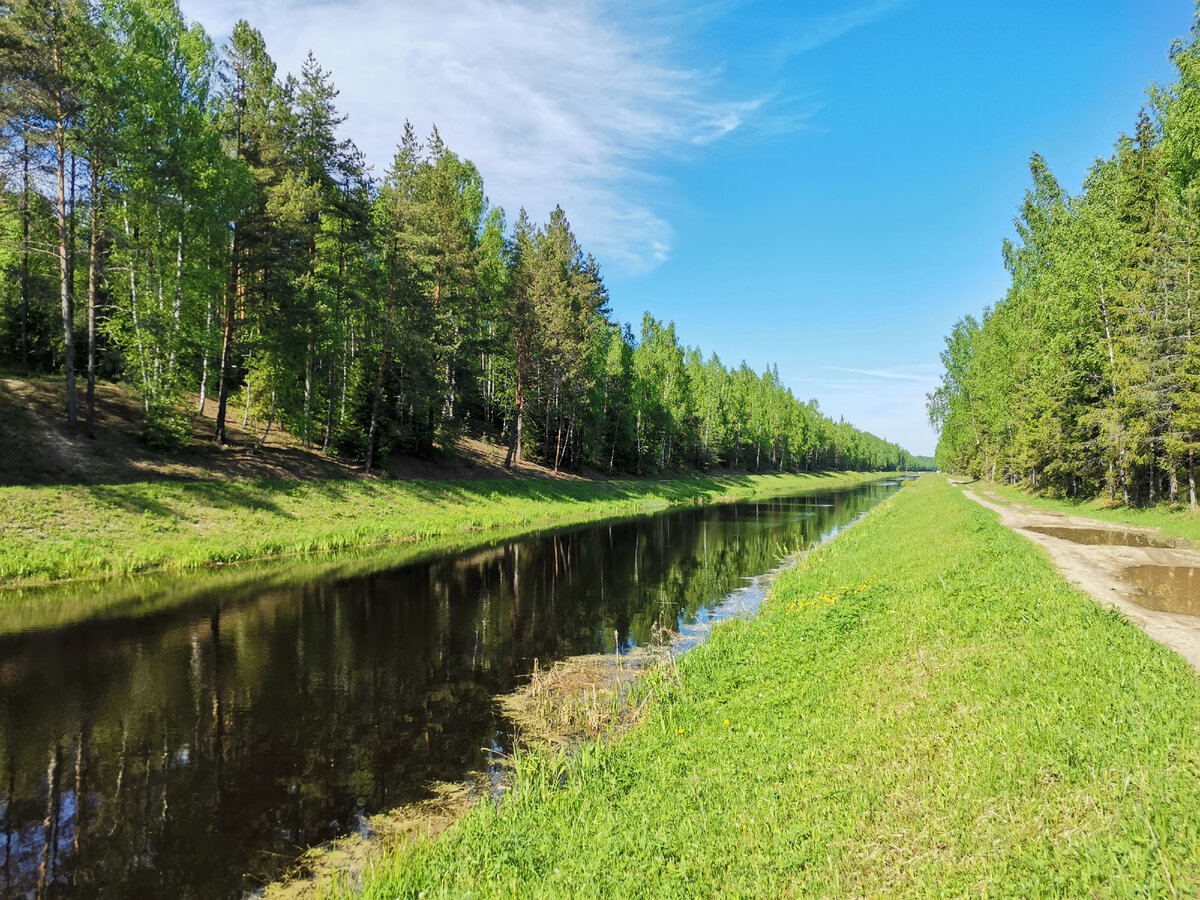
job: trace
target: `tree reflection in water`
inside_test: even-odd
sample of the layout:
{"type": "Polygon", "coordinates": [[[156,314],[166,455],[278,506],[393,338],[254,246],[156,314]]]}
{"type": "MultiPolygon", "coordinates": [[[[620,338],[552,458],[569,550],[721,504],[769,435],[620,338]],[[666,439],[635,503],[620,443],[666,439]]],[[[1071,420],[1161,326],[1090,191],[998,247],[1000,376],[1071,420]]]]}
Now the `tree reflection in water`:
{"type": "Polygon", "coordinates": [[[253,889],[285,869],[304,848],[358,828],[364,815],[422,798],[430,780],[456,781],[487,764],[483,747],[507,746],[505,727],[492,702],[541,661],[646,643],[654,623],[684,623],[778,561],[782,549],[808,544],[852,520],[896,488],[881,484],[835,494],[675,511],[647,518],[581,527],[357,577],[308,581],[296,587],[234,590],[137,618],[100,620],[0,638],[0,807],[5,841],[0,882],[5,897],[123,896],[226,897],[253,889]]]}

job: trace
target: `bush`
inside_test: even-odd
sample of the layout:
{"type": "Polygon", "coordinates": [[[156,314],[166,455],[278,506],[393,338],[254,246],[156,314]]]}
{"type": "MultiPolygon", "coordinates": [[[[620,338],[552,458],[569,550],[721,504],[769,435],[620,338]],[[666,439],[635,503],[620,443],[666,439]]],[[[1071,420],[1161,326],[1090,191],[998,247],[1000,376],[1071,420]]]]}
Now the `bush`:
{"type": "Polygon", "coordinates": [[[139,433],[140,438],[153,449],[173,452],[181,449],[187,445],[191,436],[191,422],[187,415],[173,406],[153,404],[147,412],[145,421],[139,433]]]}

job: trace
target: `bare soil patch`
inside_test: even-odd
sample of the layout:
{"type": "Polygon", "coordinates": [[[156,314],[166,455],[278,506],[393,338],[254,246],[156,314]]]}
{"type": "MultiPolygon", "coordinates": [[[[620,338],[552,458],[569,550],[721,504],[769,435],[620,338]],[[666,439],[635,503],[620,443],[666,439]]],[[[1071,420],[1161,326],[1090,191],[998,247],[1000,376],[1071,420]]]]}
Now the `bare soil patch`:
{"type": "MultiPolygon", "coordinates": [[[[366,477],[357,463],[322,452],[319,445],[309,447],[275,423],[261,449],[257,445],[268,423],[253,416],[247,417],[235,401],[227,411],[228,445],[220,446],[213,439],[217,405],[210,397],[203,411],[191,414],[191,441],[175,454],[152,449],[139,438],[144,412],[138,393],[127,386],[105,383],[96,385],[96,423],[90,437],[81,423],[73,434],[65,425],[65,385],[58,378],[0,378],[0,485],[105,484],[166,480],[348,479],[366,477]]],[[[504,468],[505,447],[474,438],[464,438],[451,450],[438,451],[426,457],[397,456],[384,462],[383,473],[391,478],[416,480],[526,478],[578,479],[580,475],[554,472],[527,461],[510,469],[504,468]]],[[[197,410],[199,397],[188,398],[190,409],[197,410]]],[[[596,473],[586,473],[589,478],[603,477],[596,473]]]]}
{"type": "Polygon", "coordinates": [[[1200,673],[1200,617],[1167,609],[1146,591],[1146,567],[1193,568],[1200,566],[1200,555],[1184,540],[1162,536],[1154,529],[1123,527],[1085,517],[1056,512],[1007,501],[989,491],[963,489],[966,496],[998,514],[1002,523],[1044,548],[1053,563],[1071,583],[1085,591],[1105,607],[1116,609],[1151,637],[1176,651],[1200,673]]]}

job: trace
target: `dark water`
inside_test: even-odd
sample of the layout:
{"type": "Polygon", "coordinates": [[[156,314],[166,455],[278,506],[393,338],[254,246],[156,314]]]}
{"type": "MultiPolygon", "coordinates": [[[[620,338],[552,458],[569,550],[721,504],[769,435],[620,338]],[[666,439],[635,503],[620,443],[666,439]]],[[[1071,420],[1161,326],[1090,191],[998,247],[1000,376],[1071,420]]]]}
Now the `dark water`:
{"type": "Polygon", "coordinates": [[[1137,600],[1138,604],[1150,609],[1167,612],[1195,616],[1200,616],[1200,568],[1180,566],[1146,564],[1127,568],[1122,572],[1122,577],[1138,585],[1142,594],[1137,600]]]}
{"type": "Polygon", "coordinates": [[[190,582],[176,605],[160,595],[140,598],[140,615],[107,614],[91,621],[0,636],[0,897],[238,897],[282,873],[304,848],[360,828],[362,816],[424,797],[430,780],[456,781],[488,764],[486,748],[507,748],[509,737],[492,698],[513,688],[540,661],[646,643],[656,622],[678,627],[709,618],[723,600],[784,556],[843,527],[898,488],[892,481],[841,492],[764,502],[693,508],[627,521],[580,527],[353,577],[280,579],[207,591],[190,582]]]}
{"type": "Polygon", "coordinates": [[[1027,530],[1044,535],[1085,545],[1126,546],[1148,548],[1176,548],[1180,543],[1169,538],[1157,537],[1146,533],[1113,529],[1078,527],[1040,526],[1031,526],[1027,530]]]}

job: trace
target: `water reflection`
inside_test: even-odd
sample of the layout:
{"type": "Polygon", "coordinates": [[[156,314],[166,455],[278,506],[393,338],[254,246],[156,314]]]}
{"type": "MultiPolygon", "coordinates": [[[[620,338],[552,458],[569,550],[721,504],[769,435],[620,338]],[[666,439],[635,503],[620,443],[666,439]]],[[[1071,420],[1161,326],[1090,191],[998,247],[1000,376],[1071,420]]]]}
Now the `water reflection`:
{"type": "Polygon", "coordinates": [[[1181,545],[1179,541],[1142,532],[1125,530],[1084,527],[1041,526],[1029,526],[1026,530],[1044,535],[1085,545],[1124,546],[1146,548],[1175,548],[1181,545]]]}
{"type": "Polygon", "coordinates": [[[650,518],[578,528],[360,576],[205,593],[178,606],[150,601],[151,615],[109,618],[0,638],[0,814],[4,823],[0,881],[4,897],[126,896],[234,897],[278,875],[304,848],[357,828],[363,815],[421,798],[429,780],[455,780],[486,763],[484,748],[508,743],[492,701],[540,661],[644,643],[655,623],[682,624],[706,615],[749,576],[771,569],[780,557],[851,521],[897,487],[878,483],[850,491],[805,498],[674,511],[650,518]]]}
{"type": "Polygon", "coordinates": [[[1136,600],[1140,605],[1153,610],[1200,617],[1200,567],[1147,564],[1126,568],[1122,574],[1125,579],[1134,582],[1141,590],[1141,596],[1136,600]]]}

